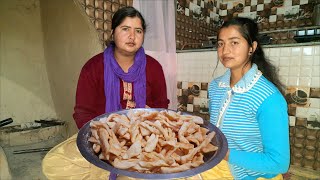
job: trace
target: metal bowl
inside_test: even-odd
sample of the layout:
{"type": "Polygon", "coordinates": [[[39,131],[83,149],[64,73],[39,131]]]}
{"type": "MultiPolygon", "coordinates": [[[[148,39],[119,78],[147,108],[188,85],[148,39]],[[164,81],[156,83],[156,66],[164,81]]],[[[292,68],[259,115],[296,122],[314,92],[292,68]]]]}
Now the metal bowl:
{"type": "MultiPolygon", "coordinates": [[[[215,126],[208,121],[205,120],[203,125],[200,126],[207,128],[210,132],[215,131],[216,133],[215,137],[212,139],[211,143],[218,146],[218,150],[214,152],[204,154],[204,161],[205,163],[195,168],[190,169],[182,172],[174,173],[163,174],[157,173],[158,174],[143,173],[132,171],[125,170],[116,168],[106,161],[100,160],[93,150],[93,144],[87,140],[91,135],[90,126],[90,122],[86,123],[80,130],[77,137],[77,145],[80,152],[85,159],[96,166],[109,171],[110,172],[118,174],[135,178],[146,179],[162,179],[181,178],[190,177],[198,174],[208,170],[212,168],[218,164],[225,156],[227,152],[228,146],[227,141],[223,133],[215,126]]],[[[142,108],[138,108],[133,111],[145,110],[143,111],[161,111],[167,109],[157,108],[150,108],[146,109],[142,108]]],[[[100,118],[107,117],[112,113],[107,113],[93,119],[92,121],[98,121],[100,118]]],[[[121,110],[113,113],[123,114],[127,114],[129,110],[121,110]]],[[[182,114],[187,114],[186,112],[182,114]]]]}

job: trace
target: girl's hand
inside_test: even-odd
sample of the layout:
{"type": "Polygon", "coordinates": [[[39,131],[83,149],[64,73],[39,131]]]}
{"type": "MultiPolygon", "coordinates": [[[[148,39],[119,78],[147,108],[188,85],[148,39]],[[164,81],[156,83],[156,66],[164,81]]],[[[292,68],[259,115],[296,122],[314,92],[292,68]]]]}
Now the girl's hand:
{"type": "Polygon", "coordinates": [[[224,160],[228,161],[229,157],[229,153],[230,151],[229,148],[224,158],[224,160]]]}

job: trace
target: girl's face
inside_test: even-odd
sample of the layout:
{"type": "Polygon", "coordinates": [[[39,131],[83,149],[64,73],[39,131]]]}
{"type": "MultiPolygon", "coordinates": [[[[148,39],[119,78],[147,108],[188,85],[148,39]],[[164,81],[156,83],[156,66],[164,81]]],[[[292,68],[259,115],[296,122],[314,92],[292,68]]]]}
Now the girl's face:
{"type": "Polygon", "coordinates": [[[115,50],[122,54],[127,55],[135,55],[135,54],[142,45],[144,40],[144,31],[142,26],[141,21],[138,17],[126,17],[120,25],[116,27],[113,33],[115,45],[115,50]]]}
{"type": "Polygon", "coordinates": [[[227,68],[229,68],[232,70],[241,70],[246,64],[249,61],[250,53],[253,53],[253,49],[249,45],[247,41],[243,37],[240,33],[238,29],[238,26],[233,25],[220,29],[219,37],[217,45],[218,45],[217,50],[219,59],[223,65],[227,68]]]}

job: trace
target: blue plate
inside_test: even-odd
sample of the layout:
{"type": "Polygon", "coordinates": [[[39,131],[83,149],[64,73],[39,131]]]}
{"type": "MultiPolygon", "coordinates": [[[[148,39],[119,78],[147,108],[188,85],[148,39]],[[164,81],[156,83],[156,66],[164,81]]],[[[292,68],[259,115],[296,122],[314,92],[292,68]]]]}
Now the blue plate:
{"type": "MultiPolygon", "coordinates": [[[[205,163],[195,168],[190,169],[182,172],[163,174],[157,173],[153,174],[149,173],[143,173],[132,171],[125,170],[116,168],[106,161],[100,160],[93,150],[93,144],[87,140],[91,135],[90,126],[90,122],[86,123],[80,130],[77,137],[77,145],[80,152],[85,159],[96,166],[106,170],[113,173],[131,177],[135,178],[146,179],[161,179],[184,178],[194,176],[210,169],[217,165],[225,156],[227,152],[228,148],[227,140],[224,135],[216,126],[212,124],[208,121],[204,120],[204,124],[200,126],[207,128],[210,132],[215,131],[216,133],[215,137],[212,139],[211,143],[216,146],[219,146],[217,151],[204,154],[204,161],[205,163]]],[[[146,109],[142,108],[138,108],[133,111],[145,110],[143,111],[156,111],[167,110],[160,108],[150,108],[146,109]]],[[[98,121],[100,118],[107,117],[112,113],[107,113],[93,119],[92,121],[98,121]]],[[[121,110],[113,113],[123,114],[127,114],[129,110],[121,110]]],[[[186,112],[182,114],[187,114],[186,112]]]]}

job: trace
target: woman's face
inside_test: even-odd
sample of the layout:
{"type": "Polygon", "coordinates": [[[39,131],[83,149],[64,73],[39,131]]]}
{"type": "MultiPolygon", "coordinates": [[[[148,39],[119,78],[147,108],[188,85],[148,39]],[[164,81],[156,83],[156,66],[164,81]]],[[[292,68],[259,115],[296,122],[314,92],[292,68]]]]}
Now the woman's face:
{"type": "Polygon", "coordinates": [[[252,50],[247,41],[243,37],[238,30],[237,26],[232,25],[221,29],[219,34],[218,45],[217,50],[219,59],[223,65],[227,68],[229,68],[232,70],[238,70],[243,68],[248,61],[249,59],[249,54],[252,50]]]}
{"type": "Polygon", "coordinates": [[[114,39],[114,41],[116,45],[115,50],[125,55],[135,55],[135,54],[142,45],[142,44],[144,40],[144,31],[142,26],[141,21],[138,17],[126,17],[120,25],[116,27],[113,33],[114,39]]]}

